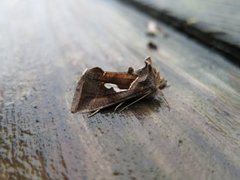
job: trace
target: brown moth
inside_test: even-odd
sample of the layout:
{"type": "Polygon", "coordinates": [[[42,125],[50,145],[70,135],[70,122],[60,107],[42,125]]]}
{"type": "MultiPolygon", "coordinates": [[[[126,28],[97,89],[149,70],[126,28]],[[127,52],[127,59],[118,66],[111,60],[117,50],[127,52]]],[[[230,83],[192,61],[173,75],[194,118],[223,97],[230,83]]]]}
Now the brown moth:
{"type": "Polygon", "coordinates": [[[162,77],[161,77],[159,72],[152,66],[152,62],[150,57],[145,59],[145,67],[142,68],[135,71],[132,67],[129,67],[128,72],[107,72],[98,67],[86,70],[81,77],[77,85],[75,93],[73,99],[71,110],[72,113],[79,112],[94,112],[94,114],[100,110],[107,107],[114,105],[118,105],[115,109],[119,108],[122,104],[128,100],[132,99],[136,99],[136,100],[124,107],[122,110],[126,109],[129,106],[146,97],[154,95],[156,92],[160,92],[163,98],[161,90],[166,87],[167,81],[162,77]]]}

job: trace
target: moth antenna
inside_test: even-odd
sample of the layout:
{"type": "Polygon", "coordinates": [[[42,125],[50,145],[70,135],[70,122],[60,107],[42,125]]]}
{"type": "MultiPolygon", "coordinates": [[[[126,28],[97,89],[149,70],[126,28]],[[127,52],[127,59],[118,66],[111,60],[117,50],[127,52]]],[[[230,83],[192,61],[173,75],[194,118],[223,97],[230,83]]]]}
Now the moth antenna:
{"type": "Polygon", "coordinates": [[[115,108],[114,111],[115,111],[123,104],[125,103],[123,102],[119,103],[115,108]]]}
{"type": "Polygon", "coordinates": [[[168,102],[164,96],[163,94],[161,97],[164,102],[167,106],[170,111],[170,106],[168,102]]]}
{"type": "Polygon", "coordinates": [[[130,106],[134,104],[144,98],[151,94],[151,92],[150,92],[146,94],[141,97],[133,102],[129,104],[120,110],[119,112],[121,112],[130,106]]]}
{"type": "Polygon", "coordinates": [[[97,110],[90,114],[88,117],[89,118],[93,116],[101,110],[99,109],[97,109],[97,110]]]}

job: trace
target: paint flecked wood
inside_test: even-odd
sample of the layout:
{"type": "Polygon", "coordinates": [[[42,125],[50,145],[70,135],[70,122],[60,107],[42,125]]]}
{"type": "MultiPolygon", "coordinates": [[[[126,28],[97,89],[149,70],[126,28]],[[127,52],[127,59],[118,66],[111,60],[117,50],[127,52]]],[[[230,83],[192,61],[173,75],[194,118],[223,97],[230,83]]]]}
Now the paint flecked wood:
{"type": "Polygon", "coordinates": [[[225,59],[161,24],[158,24],[168,37],[158,37],[153,39],[146,36],[146,26],[149,18],[115,1],[94,0],[90,1],[77,0],[63,1],[0,1],[0,64],[0,179],[237,179],[240,175],[240,118],[240,78],[239,69],[231,64],[225,59]],[[136,67],[141,67],[145,56],[151,56],[155,67],[159,68],[163,76],[167,79],[170,86],[163,91],[171,107],[170,111],[166,106],[157,101],[145,100],[120,113],[114,113],[109,109],[99,113],[89,119],[86,114],[71,114],[70,109],[72,99],[76,84],[85,68],[91,68],[97,66],[109,71],[126,71],[129,66],[136,67]],[[147,43],[151,40],[158,45],[159,51],[152,51],[147,48],[147,43]]]}

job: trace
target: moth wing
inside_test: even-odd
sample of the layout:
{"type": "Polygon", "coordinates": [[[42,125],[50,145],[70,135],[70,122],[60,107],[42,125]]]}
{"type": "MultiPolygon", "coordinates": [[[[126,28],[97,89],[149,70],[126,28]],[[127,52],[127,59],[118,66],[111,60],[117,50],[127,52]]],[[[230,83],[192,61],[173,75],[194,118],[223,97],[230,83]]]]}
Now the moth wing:
{"type": "Polygon", "coordinates": [[[73,113],[80,111],[81,112],[89,112],[107,107],[127,100],[136,97],[141,96],[145,94],[147,89],[146,88],[130,89],[125,91],[117,92],[112,88],[108,89],[103,85],[106,83],[111,83],[116,84],[119,88],[123,89],[127,89],[131,84],[139,76],[129,73],[123,73],[105,72],[101,69],[97,67],[89,70],[83,75],[77,85],[72,104],[71,111],[73,113]]]}
{"type": "Polygon", "coordinates": [[[79,111],[84,112],[89,112],[105,108],[113,105],[118,104],[122,102],[124,102],[130,99],[140,97],[146,94],[149,94],[149,90],[143,89],[142,91],[138,90],[139,91],[133,90],[128,90],[128,91],[111,94],[107,96],[101,97],[97,97],[93,99],[87,104],[83,107],[84,106],[78,106],[84,108],[80,108],[79,111]]]}

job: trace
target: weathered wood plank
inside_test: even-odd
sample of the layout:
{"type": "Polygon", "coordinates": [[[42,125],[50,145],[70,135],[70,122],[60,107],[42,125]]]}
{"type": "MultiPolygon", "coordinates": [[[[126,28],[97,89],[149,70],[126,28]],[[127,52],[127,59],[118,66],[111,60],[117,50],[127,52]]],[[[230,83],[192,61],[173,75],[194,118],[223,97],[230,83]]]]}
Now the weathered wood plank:
{"type": "Polygon", "coordinates": [[[240,66],[240,48],[239,44],[240,40],[239,35],[239,19],[238,12],[239,2],[232,0],[227,3],[224,1],[219,1],[211,0],[206,2],[204,1],[188,1],[184,0],[180,1],[165,1],[149,0],[151,1],[143,0],[119,0],[133,6],[136,9],[160,21],[165,23],[206,46],[211,49],[216,51],[227,57],[231,61],[240,66]]]}
{"type": "Polygon", "coordinates": [[[239,69],[230,64],[222,57],[202,47],[161,24],[161,29],[168,34],[168,38],[161,38],[151,39],[160,47],[160,51],[150,51],[145,44],[150,40],[145,34],[145,29],[149,18],[113,1],[94,0],[90,1],[42,1],[37,3],[31,0],[10,2],[1,0],[0,11],[1,15],[0,24],[1,33],[0,54],[1,63],[0,74],[0,179],[34,179],[135,179],[237,179],[240,175],[240,145],[239,140],[240,116],[240,78],[239,69]],[[101,66],[104,70],[125,71],[130,66],[138,67],[143,65],[143,59],[148,55],[152,56],[154,62],[168,80],[171,86],[163,91],[171,107],[170,111],[164,106],[160,107],[158,102],[147,101],[139,103],[128,110],[121,113],[114,113],[109,110],[104,111],[90,118],[85,114],[70,114],[70,106],[76,83],[82,71],[87,67],[101,66]]]}
{"type": "Polygon", "coordinates": [[[226,38],[230,42],[240,45],[239,29],[240,27],[240,13],[238,9],[240,6],[240,2],[236,0],[231,0],[226,2],[225,0],[219,0],[199,1],[195,0],[191,1],[183,0],[178,1],[170,0],[147,0],[149,1],[143,0],[136,0],[142,2],[166,11],[170,13],[174,13],[175,15],[183,18],[190,23],[196,24],[197,23],[205,29],[207,29],[211,32],[219,32],[226,33],[226,37],[222,36],[222,38],[226,38]]]}

